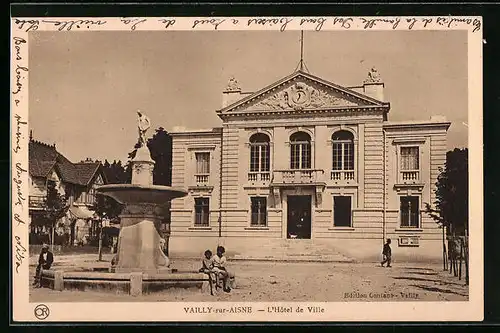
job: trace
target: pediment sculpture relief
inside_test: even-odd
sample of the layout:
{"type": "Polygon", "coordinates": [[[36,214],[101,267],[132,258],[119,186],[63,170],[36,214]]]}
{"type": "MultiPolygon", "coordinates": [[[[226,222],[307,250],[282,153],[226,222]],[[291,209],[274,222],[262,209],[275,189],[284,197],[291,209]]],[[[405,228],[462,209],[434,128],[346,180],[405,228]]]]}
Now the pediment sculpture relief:
{"type": "Polygon", "coordinates": [[[308,108],[318,108],[336,106],[353,106],[357,104],[322,90],[310,86],[303,82],[297,82],[286,89],[278,92],[271,96],[255,104],[248,109],[251,110],[263,110],[267,109],[274,110],[282,110],[289,109],[300,110],[308,108]]]}

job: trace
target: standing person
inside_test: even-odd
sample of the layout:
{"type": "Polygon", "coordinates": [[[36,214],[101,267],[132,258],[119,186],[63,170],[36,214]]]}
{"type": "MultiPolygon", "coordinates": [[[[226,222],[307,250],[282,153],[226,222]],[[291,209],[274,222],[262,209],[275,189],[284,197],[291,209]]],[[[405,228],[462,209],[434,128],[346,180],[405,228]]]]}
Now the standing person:
{"type": "Polygon", "coordinates": [[[53,262],[53,254],[49,249],[49,248],[48,244],[44,244],[43,243],[41,252],[39,256],[38,264],[36,269],[35,278],[33,285],[37,287],[41,287],[41,273],[42,269],[50,269],[51,266],[53,262]]]}
{"type": "Polygon", "coordinates": [[[226,292],[230,292],[229,281],[229,279],[234,276],[229,272],[227,270],[225,266],[227,261],[226,257],[224,256],[225,250],[226,249],[222,246],[218,246],[216,255],[213,256],[213,267],[214,265],[213,271],[222,276],[223,280],[223,290],[226,292]]]}
{"type": "Polygon", "coordinates": [[[387,239],[385,246],[384,244],[382,255],[383,253],[383,260],[381,263],[382,268],[386,262],[387,263],[387,267],[391,267],[391,249],[390,245],[391,243],[391,239],[387,239]]]}

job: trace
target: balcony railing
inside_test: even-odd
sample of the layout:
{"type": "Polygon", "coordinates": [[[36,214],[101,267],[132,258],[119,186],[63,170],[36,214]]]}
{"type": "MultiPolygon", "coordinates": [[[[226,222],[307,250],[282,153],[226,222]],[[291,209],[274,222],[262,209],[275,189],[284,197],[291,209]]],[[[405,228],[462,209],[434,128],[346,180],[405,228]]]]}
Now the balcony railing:
{"type": "Polygon", "coordinates": [[[46,206],[46,196],[29,196],[29,209],[44,209],[46,206]]]}
{"type": "Polygon", "coordinates": [[[324,171],[316,169],[306,169],[298,170],[291,169],[287,170],[277,170],[273,171],[273,183],[278,184],[312,184],[322,182],[324,182],[324,171]]]}
{"type": "Polygon", "coordinates": [[[417,170],[404,170],[406,171],[401,171],[400,175],[402,182],[406,183],[409,182],[416,182],[420,180],[419,173],[419,171],[417,170]]]}
{"type": "Polygon", "coordinates": [[[196,185],[199,186],[205,186],[209,184],[209,174],[197,174],[196,176],[195,174],[196,185]]]}
{"type": "Polygon", "coordinates": [[[252,172],[248,173],[248,181],[254,182],[257,181],[261,181],[265,182],[270,180],[270,173],[268,172],[252,172]]]}
{"type": "Polygon", "coordinates": [[[350,180],[354,180],[355,173],[354,170],[332,170],[331,173],[330,179],[336,181],[340,181],[344,180],[348,181],[350,180]]]}

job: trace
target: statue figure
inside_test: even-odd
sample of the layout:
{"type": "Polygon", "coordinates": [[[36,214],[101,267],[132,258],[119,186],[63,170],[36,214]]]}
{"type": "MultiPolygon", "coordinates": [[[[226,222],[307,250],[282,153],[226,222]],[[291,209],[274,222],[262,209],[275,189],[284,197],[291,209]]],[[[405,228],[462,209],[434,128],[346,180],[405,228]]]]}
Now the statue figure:
{"type": "Polygon", "coordinates": [[[229,80],[226,90],[229,91],[240,91],[241,89],[237,80],[232,76],[229,80]]]}
{"type": "Polygon", "coordinates": [[[141,111],[137,111],[138,117],[138,126],[139,138],[139,142],[141,146],[146,146],[146,133],[147,131],[150,127],[150,121],[148,117],[140,112],[141,111]]]}
{"type": "Polygon", "coordinates": [[[376,82],[380,82],[381,80],[378,70],[374,67],[372,67],[368,74],[368,78],[365,81],[365,82],[370,83],[376,82]]]}

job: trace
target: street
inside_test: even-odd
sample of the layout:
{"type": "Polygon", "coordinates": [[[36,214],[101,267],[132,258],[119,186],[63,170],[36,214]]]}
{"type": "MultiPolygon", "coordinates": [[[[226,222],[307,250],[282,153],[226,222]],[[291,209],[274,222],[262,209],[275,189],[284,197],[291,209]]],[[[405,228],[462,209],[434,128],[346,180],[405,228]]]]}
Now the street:
{"type": "MultiPolygon", "coordinates": [[[[468,287],[465,282],[442,270],[442,266],[437,264],[428,264],[394,263],[390,269],[373,263],[301,263],[279,262],[231,261],[229,268],[236,273],[237,288],[228,293],[220,292],[212,297],[209,293],[203,294],[197,288],[183,289],[169,289],[161,292],[134,297],[124,294],[118,294],[114,292],[78,291],[65,290],[61,292],[45,288],[33,289],[30,285],[30,302],[126,302],[137,301],[142,302],[171,301],[222,301],[229,302],[262,301],[291,301],[340,302],[349,301],[464,301],[468,300],[468,287]]],[[[197,270],[200,266],[198,261],[177,259],[173,263],[173,267],[183,270],[197,270]]],[[[33,276],[35,268],[32,263],[30,270],[33,276]]]]}

